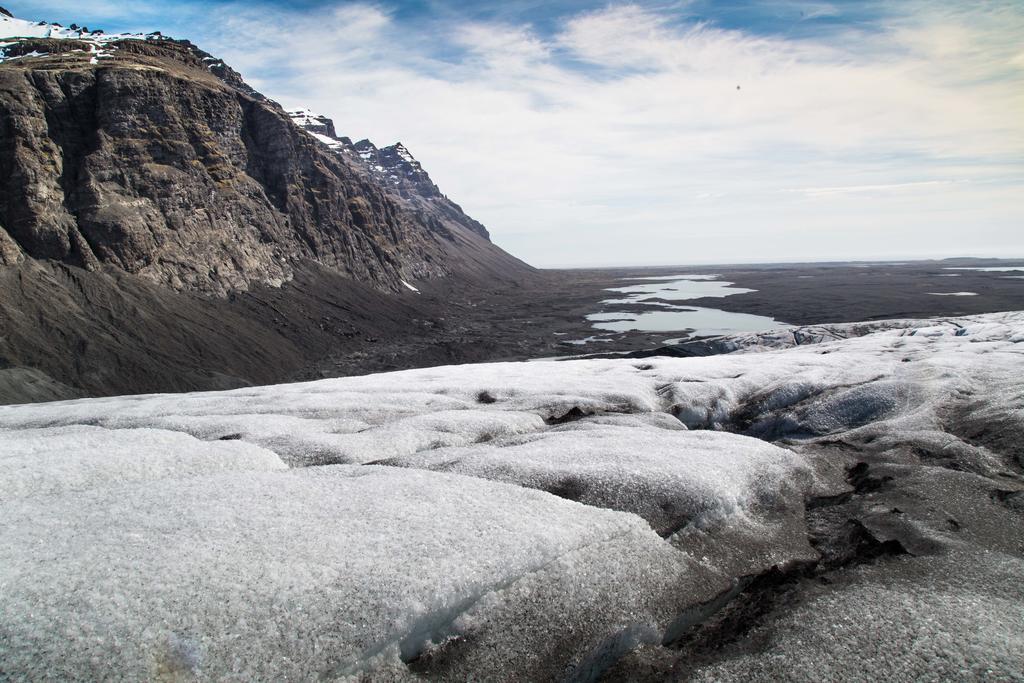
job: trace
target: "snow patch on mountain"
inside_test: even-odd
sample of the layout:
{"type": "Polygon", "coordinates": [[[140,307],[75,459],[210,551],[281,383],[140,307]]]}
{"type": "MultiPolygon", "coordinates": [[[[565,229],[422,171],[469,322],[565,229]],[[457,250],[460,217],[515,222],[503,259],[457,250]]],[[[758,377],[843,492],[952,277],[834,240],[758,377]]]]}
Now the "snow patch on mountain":
{"type": "Polygon", "coordinates": [[[90,62],[95,64],[97,59],[110,54],[101,52],[101,48],[112,49],[111,43],[123,40],[155,40],[164,38],[159,32],[144,34],[134,33],[105,34],[102,30],[93,30],[73,24],[68,27],[43,21],[33,22],[0,13],[0,62],[10,59],[46,56],[48,53],[35,50],[25,54],[9,56],[10,48],[27,39],[44,39],[71,40],[85,44],[88,51],[96,53],[90,62]]]}
{"type": "Polygon", "coordinates": [[[399,143],[383,148],[379,148],[368,140],[364,139],[353,144],[350,139],[337,136],[332,119],[307,109],[288,110],[288,115],[295,124],[336,153],[344,153],[362,160],[364,167],[383,182],[396,187],[414,185],[421,194],[425,191],[429,195],[440,195],[420,164],[403,144],[399,143]]]}
{"type": "Polygon", "coordinates": [[[398,142],[393,145],[381,148],[366,139],[353,143],[350,138],[337,135],[332,119],[307,109],[295,109],[286,112],[293,122],[333,152],[363,170],[383,185],[393,190],[396,196],[412,204],[415,210],[429,214],[438,220],[435,226],[456,225],[489,240],[489,234],[484,226],[464,213],[460,207],[445,196],[404,144],[398,142]]]}
{"type": "Polygon", "coordinates": [[[403,144],[399,142],[392,147],[395,153],[401,160],[411,164],[418,163],[412,156],[408,150],[403,144]]]}

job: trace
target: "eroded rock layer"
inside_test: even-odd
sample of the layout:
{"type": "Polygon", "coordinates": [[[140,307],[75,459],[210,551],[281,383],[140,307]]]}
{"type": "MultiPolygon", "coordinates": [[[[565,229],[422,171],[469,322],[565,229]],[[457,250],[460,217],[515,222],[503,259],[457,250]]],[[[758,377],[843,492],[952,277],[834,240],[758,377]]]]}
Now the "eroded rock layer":
{"type": "Polygon", "coordinates": [[[14,265],[25,258],[48,259],[90,269],[111,266],[170,288],[222,295],[257,285],[277,285],[292,278],[295,263],[310,259],[378,289],[399,291],[402,282],[465,273],[525,272],[526,266],[488,242],[486,231],[437,192],[436,207],[419,194],[405,196],[385,180],[367,172],[361,159],[348,160],[298,128],[279,106],[252,90],[227,66],[189,43],[152,36],[95,42],[86,34],[81,39],[44,37],[21,39],[7,46],[0,67],[0,265],[14,265]]]}
{"type": "MultiPolygon", "coordinates": [[[[0,403],[89,395],[221,388],[285,380],[307,371],[329,354],[344,355],[384,338],[393,341],[412,336],[445,317],[436,301],[417,307],[410,297],[434,284],[441,289],[478,286],[501,287],[533,276],[534,270],[490,243],[487,231],[440,192],[416,161],[390,147],[389,163],[404,164],[413,179],[396,185],[357,154],[338,154],[334,138],[318,139],[221,61],[189,43],[158,35],[110,35],[83,27],[31,22],[0,14],[0,403]]],[[[336,135],[328,119],[315,130],[336,135]]]]}

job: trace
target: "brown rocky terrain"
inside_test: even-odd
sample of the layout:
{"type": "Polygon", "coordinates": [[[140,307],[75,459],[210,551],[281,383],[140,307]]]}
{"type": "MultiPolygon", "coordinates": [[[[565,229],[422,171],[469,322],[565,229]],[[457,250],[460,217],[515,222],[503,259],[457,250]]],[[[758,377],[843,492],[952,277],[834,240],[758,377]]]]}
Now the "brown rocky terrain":
{"type": "Polygon", "coordinates": [[[0,47],[0,273],[4,295],[0,305],[0,358],[7,401],[89,393],[192,389],[280,380],[347,339],[401,333],[420,317],[407,286],[439,279],[496,284],[528,278],[534,270],[492,244],[485,229],[444,196],[403,147],[375,148],[373,167],[357,154],[343,155],[301,129],[281,107],[246,85],[229,66],[190,44],[154,34],[117,39],[83,29],[71,36],[16,39],[0,47]],[[404,166],[403,182],[395,183],[373,171],[381,162],[404,166]],[[285,343],[266,331],[279,325],[292,328],[285,343]],[[317,319],[305,319],[309,299],[318,301],[317,319]]]}
{"type": "Polygon", "coordinates": [[[409,201],[296,128],[279,106],[245,87],[234,72],[188,43],[161,39],[111,41],[98,58],[73,40],[33,39],[19,50],[44,54],[9,58],[0,65],[0,227],[0,259],[8,266],[27,258],[46,259],[94,270],[106,264],[172,289],[223,295],[259,284],[278,285],[292,278],[296,262],[314,261],[381,290],[399,291],[401,283],[462,273],[523,272],[527,267],[489,243],[484,232],[467,229],[441,212],[409,201]]]}

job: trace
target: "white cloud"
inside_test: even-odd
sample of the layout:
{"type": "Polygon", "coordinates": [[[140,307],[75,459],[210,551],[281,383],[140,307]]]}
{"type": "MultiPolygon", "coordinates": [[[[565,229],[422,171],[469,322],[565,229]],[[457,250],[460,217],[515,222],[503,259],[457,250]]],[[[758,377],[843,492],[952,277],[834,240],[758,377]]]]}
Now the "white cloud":
{"type": "Polygon", "coordinates": [[[550,51],[544,43],[524,28],[471,23],[457,27],[454,36],[456,43],[468,49],[471,54],[482,57],[487,65],[493,68],[506,68],[512,66],[522,66],[533,65],[549,57],[550,51]]]}
{"type": "Polygon", "coordinates": [[[812,187],[782,190],[786,192],[798,193],[808,197],[829,197],[834,195],[855,194],[871,194],[901,192],[913,192],[938,189],[959,182],[970,182],[968,181],[942,180],[868,185],[859,185],[832,187],[812,187]]]}
{"type": "MultiPolygon", "coordinates": [[[[631,5],[616,5],[572,17],[553,33],[539,34],[533,26],[443,20],[405,24],[374,4],[350,4],[328,13],[265,12],[234,5],[197,30],[196,43],[226,59],[263,91],[288,106],[308,106],[333,117],[340,133],[385,144],[402,139],[444,190],[490,228],[497,242],[538,265],[634,262],[756,260],[954,253],[980,246],[1023,253],[1024,74],[1018,36],[1024,35],[1024,13],[1010,3],[954,10],[927,3],[871,27],[817,40],[759,36],[706,24],[679,25],[670,15],[631,5]]],[[[822,17],[837,10],[823,4],[810,9],[822,17]]]]}
{"type": "Polygon", "coordinates": [[[634,4],[587,13],[569,21],[558,41],[582,59],[610,67],[652,67],[664,65],[672,56],[664,50],[668,36],[664,17],[645,11],[634,4]]]}

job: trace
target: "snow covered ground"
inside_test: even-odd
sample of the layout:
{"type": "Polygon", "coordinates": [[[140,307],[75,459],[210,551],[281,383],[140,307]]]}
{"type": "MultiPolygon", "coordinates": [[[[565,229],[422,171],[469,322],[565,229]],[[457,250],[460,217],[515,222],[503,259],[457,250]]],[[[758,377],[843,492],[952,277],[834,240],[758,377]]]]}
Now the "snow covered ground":
{"type": "Polygon", "coordinates": [[[42,21],[33,22],[0,13],[0,62],[10,59],[44,56],[48,53],[35,50],[29,53],[18,52],[9,56],[9,49],[24,39],[39,38],[74,41],[82,46],[81,50],[93,53],[93,64],[99,58],[108,56],[114,42],[127,39],[150,40],[162,37],[159,33],[143,34],[108,34],[98,30],[91,31],[86,27],[71,26],[66,28],[60,24],[42,21]]]}
{"type": "Polygon", "coordinates": [[[678,655],[723,605],[739,606],[752,589],[743,577],[828,563],[838,589],[808,587],[775,621],[751,622],[761,650],[733,632],[728,660],[702,659],[691,674],[708,679],[925,676],[940,656],[942,675],[974,674],[1018,680],[1024,544],[1019,528],[1024,505],[1024,312],[937,321],[897,321],[802,328],[728,338],[718,356],[465,365],[209,393],[120,397],[0,407],[0,671],[14,678],[200,677],[204,679],[413,678],[422,674],[461,680],[594,680],[632,658],[654,668],[678,655]],[[971,590],[960,593],[952,573],[970,561],[971,590]],[[822,664],[833,651],[844,653],[841,667],[822,664]],[[854,544],[839,512],[858,525],[854,544]],[[875,642],[888,624],[887,649],[875,642]],[[826,538],[833,522],[845,531],[826,538]]]}

